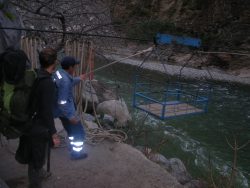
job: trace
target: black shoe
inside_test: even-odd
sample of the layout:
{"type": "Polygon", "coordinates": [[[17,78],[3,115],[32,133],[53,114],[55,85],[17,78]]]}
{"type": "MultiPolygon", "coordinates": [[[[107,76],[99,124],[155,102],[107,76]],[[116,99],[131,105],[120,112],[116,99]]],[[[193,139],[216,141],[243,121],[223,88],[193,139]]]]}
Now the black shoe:
{"type": "Polygon", "coordinates": [[[83,152],[78,153],[74,152],[72,153],[71,154],[71,159],[74,160],[84,159],[88,157],[88,154],[83,152]]]}

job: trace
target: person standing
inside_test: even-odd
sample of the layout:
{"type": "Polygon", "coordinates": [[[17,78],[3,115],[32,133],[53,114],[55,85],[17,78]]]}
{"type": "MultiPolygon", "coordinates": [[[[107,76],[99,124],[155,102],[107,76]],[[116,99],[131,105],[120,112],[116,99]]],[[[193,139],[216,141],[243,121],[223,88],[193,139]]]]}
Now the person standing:
{"type": "Polygon", "coordinates": [[[52,79],[52,73],[55,71],[57,62],[57,54],[55,50],[51,48],[44,48],[39,54],[40,68],[37,73],[37,77],[33,86],[31,98],[29,107],[32,109],[32,125],[30,129],[28,134],[20,137],[20,141],[18,149],[16,153],[16,160],[20,157],[21,152],[18,152],[24,147],[28,148],[27,156],[29,184],[29,188],[42,188],[42,180],[51,174],[43,169],[46,159],[46,154],[50,154],[49,150],[52,144],[59,146],[60,140],[56,132],[53,115],[53,108],[55,92],[55,85],[52,79]]]}
{"type": "Polygon", "coordinates": [[[54,74],[54,80],[56,84],[57,90],[57,98],[54,113],[55,111],[55,117],[59,117],[68,135],[68,138],[70,142],[71,159],[83,159],[87,157],[87,153],[84,150],[84,144],[85,132],[80,120],[77,114],[76,110],[76,106],[74,101],[73,90],[74,86],[80,83],[80,81],[85,79],[85,74],[81,75],[78,77],[74,77],[75,70],[79,62],[74,57],[70,56],[65,56],[61,61],[61,65],[62,69],[57,70],[54,74]]]}

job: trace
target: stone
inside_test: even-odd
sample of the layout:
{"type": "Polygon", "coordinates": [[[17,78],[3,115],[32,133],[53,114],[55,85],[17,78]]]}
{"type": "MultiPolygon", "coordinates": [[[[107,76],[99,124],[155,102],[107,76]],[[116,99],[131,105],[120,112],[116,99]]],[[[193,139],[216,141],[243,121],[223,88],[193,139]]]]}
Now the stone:
{"type": "Polygon", "coordinates": [[[164,156],[158,153],[153,154],[155,153],[150,153],[149,157],[148,157],[150,160],[159,164],[165,164],[163,165],[167,164],[170,165],[170,163],[168,159],[164,156]]]}
{"type": "Polygon", "coordinates": [[[102,83],[99,81],[94,81],[93,80],[92,85],[95,90],[98,97],[100,103],[105,102],[103,101],[114,100],[118,100],[119,98],[115,92],[116,91],[114,91],[108,87],[103,83],[102,83]]]}
{"type": "Polygon", "coordinates": [[[98,129],[99,127],[97,124],[91,121],[84,121],[85,126],[89,129],[98,129]]]}
{"type": "Polygon", "coordinates": [[[95,119],[96,118],[92,115],[87,113],[83,113],[83,119],[87,121],[94,121],[95,119]]]}
{"type": "Polygon", "coordinates": [[[115,126],[119,127],[123,127],[127,126],[127,123],[132,120],[131,116],[129,112],[126,104],[124,100],[122,99],[118,100],[111,100],[105,101],[99,104],[98,103],[97,109],[97,113],[100,114],[107,114],[111,116],[115,119],[115,126]]]}
{"type": "Polygon", "coordinates": [[[103,121],[105,124],[109,125],[114,126],[115,121],[114,117],[113,117],[110,115],[104,114],[103,121]]]}
{"type": "MultiPolygon", "coordinates": [[[[4,6],[0,12],[0,27],[12,27],[21,28],[21,22],[20,18],[15,9],[13,6],[11,6],[10,2],[6,0],[1,0],[0,3],[4,4],[4,6]],[[6,13],[6,12],[11,15],[12,15],[12,18],[8,18],[4,13],[6,13]]],[[[12,30],[6,30],[0,29],[0,53],[1,53],[8,47],[20,48],[20,43],[22,31],[12,30]]]]}
{"type": "Polygon", "coordinates": [[[9,188],[9,187],[0,177],[0,188],[9,188]]]}
{"type": "Polygon", "coordinates": [[[170,161],[164,156],[160,154],[156,153],[157,154],[150,153],[149,155],[149,159],[154,162],[155,162],[165,169],[166,169],[166,170],[170,168],[170,161]]]}
{"type": "Polygon", "coordinates": [[[209,187],[206,182],[200,181],[202,180],[191,180],[191,181],[185,184],[184,187],[185,188],[205,188],[209,187]]]}
{"type": "Polygon", "coordinates": [[[192,177],[191,176],[187,171],[185,166],[181,160],[177,158],[172,158],[168,161],[170,162],[169,169],[167,169],[170,174],[176,178],[179,183],[184,184],[190,181],[191,181],[192,177]]]}

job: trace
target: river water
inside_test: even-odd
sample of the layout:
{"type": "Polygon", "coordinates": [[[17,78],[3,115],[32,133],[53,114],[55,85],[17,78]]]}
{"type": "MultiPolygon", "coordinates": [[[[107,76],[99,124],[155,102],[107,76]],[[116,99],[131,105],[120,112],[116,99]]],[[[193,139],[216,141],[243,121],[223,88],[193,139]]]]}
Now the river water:
{"type": "MultiPolygon", "coordinates": [[[[250,140],[250,87],[246,86],[242,86],[224,83],[218,83],[214,82],[213,85],[212,99],[209,104],[208,112],[204,114],[191,116],[181,117],[168,120],[162,121],[151,116],[147,117],[145,124],[152,127],[161,127],[161,131],[166,135],[168,141],[166,145],[161,149],[161,153],[168,158],[176,157],[181,159],[185,164],[188,170],[193,176],[202,178],[210,176],[211,172],[206,171],[211,167],[216,175],[229,175],[232,166],[233,156],[233,152],[228,143],[233,144],[236,138],[239,147],[250,140]]],[[[134,68],[129,66],[121,65],[117,65],[97,73],[95,78],[108,84],[112,87],[117,88],[118,93],[124,98],[128,105],[132,114],[135,123],[145,114],[138,110],[132,108],[134,68]]],[[[250,187],[250,144],[238,151],[237,160],[238,187],[250,187]]],[[[148,71],[144,74],[153,79],[162,79],[163,74],[159,77],[153,73],[148,71]]],[[[196,84],[198,82],[181,80],[187,84],[196,84]]],[[[152,137],[154,136],[153,132],[152,137]]]]}

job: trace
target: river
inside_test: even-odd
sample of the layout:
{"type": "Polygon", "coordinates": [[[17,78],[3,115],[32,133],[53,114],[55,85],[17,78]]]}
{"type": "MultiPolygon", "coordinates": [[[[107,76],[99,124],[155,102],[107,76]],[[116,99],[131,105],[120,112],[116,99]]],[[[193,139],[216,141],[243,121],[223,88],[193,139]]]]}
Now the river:
{"type": "MultiPolygon", "coordinates": [[[[250,140],[250,87],[231,84],[214,82],[213,85],[212,99],[209,104],[208,112],[204,114],[191,116],[181,117],[168,120],[162,121],[151,116],[146,117],[145,125],[152,127],[161,127],[161,131],[166,135],[168,141],[160,151],[168,158],[176,157],[181,159],[185,164],[189,172],[195,177],[205,178],[212,174],[207,169],[212,168],[214,172],[214,176],[218,179],[219,175],[229,175],[232,166],[233,156],[233,151],[228,142],[232,144],[236,138],[239,147],[250,140]]],[[[116,65],[99,72],[95,75],[97,79],[102,81],[117,89],[118,93],[124,98],[128,105],[132,114],[135,125],[144,113],[138,110],[132,108],[134,67],[122,65],[116,65]]],[[[250,187],[250,144],[249,144],[238,151],[237,160],[238,187],[250,187]]],[[[144,73],[151,78],[161,80],[163,75],[158,76],[152,72],[148,71],[144,73]]],[[[198,84],[193,81],[181,80],[187,84],[198,84]]],[[[152,132],[153,141],[157,136],[152,132]]]]}

